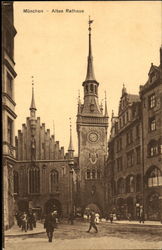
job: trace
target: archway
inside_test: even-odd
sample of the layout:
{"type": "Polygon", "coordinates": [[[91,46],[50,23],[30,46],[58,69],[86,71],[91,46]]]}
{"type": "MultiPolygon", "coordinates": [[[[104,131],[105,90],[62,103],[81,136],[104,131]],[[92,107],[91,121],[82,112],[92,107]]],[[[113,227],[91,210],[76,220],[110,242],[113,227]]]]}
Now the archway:
{"type": "Polygon", "coordinates": [[[60,201],[56,199],[51,199],[47,201],[44,206],[44,210],[45,214],[46,214],[52,211],[56,210],[59,216],[61,216],[62,212],[62,209],[60,201]]]}
{"type": "Polygon", "coordinates": [[[150,195],[147,199],[147,204],[148,212],[147,216],[148,214],[148,219],[151,220],[159,220],[160,218],[160,212],[159,199],[159,195],[158,193],[154,193],[150,195]]]}
{"type": "Polygon", "coordinates": [[[23,211],[27,212],[29,208],[29,202],[26,200],[19,200],[18,203],[18,210],[22,212],[25,212],[23,211]]]}

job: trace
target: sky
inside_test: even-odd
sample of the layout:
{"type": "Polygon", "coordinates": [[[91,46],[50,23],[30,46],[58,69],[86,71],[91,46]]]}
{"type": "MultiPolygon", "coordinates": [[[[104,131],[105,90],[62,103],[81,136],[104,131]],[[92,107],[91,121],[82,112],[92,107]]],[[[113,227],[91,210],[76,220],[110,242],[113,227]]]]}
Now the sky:
{"type": "Polygon", "coordinates": [[[69,124],[69,116],[72,120],[72,132],[75,155],[77,155],[77,143],[76,122],[78,95],[79,91],[83,103],[83,89],[82,84],[86,77],[88,48],[88,24],[89,14],[94,21],[92,24],[92,50],[95,76],[99,84],[99,104],[104,98],[104,93],[106,90],[109,118],[109,126],[108,131],[110,131],[112,109],[117,116],[119,103],[123,82],[125,85],[128,93],[135,94],[139,94],[139,85],[144,85],[148,78],[148,74],[151,64],[159,65],[160,61],[159,56],[159,49],[162,42],[161,37],[162,24],[161,17],[161,1],[71,1],[52,1],[22,2],[14,1],[14,23],[16,30],[14,59],[16,64],[15,69],[17,76],[15,80],[15,92],[16,110],[17,118],[15,122],[16,136],[18,131],[26,121],[26,117],[30,115],[29,108],[31,103],[32,83],[32,76],[34,76],[35,92],[35,100],[37,111],[37,117],[41,117],[41,123],[46,123],[46,129],[50,129],[52,135],[55,129],[55,136],[56,140],[60,141],[60,146],[65,146],[65,151],[68,149],[70,133],[69,124]],[[43,12],[37,13],[25,13],[23,9],[36,10],[43,10],[43,12]],[[68,12],[65,9],[74,10],[80,10],[80,13],[68,12]]]}

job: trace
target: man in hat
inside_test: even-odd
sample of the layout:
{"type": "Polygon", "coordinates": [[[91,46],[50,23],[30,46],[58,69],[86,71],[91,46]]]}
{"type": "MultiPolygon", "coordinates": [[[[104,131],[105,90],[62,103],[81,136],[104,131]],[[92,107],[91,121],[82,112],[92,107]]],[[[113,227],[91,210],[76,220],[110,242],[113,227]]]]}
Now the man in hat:
{"type": "Polygon", "coordinates": [[[87,232],[89,233],[92,227],[94,228],[96,233],[98,232],[97,226],[96,225],[96,221],[94,220],[96,220],[95,216],[95,212],[93,210],[90,214],[90,224],[89,228],[87,232]]]}
{"type": "Polygon", "coordinates": [[[44,227],[46,230],[49,241],[50,242],[52,242],[53,236],[54,228],[56,228],[56,217],[54,213],[52,212],[51,212],[46,216],[44,224],[44,227]]]}

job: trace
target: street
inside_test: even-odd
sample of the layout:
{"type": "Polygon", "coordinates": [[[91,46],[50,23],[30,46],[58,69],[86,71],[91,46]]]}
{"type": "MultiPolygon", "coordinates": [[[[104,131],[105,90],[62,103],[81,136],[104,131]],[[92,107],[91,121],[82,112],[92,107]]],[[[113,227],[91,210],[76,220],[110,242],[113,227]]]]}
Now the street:
{"type": "Polygon", "coordinates": [[[75,222],[75,225],[69,225],[66,223],[59,225],[58,229],[55,230],[53,242],[49,243],[47,239],[46,233],[40,233],[42,234],[24,236],[14,237],[7,237],[5,241],[5,250],[33,250],[37,249],[42,250],[54,249],[59,250],[69,250],[73,249],[77,250],[90,249],[88,250],[97,249],[162,249],[162,226],[151,226],[136,224],[137,225],[129,224],[119,224],[115,223],[111,224],[108,222],[103,223],[103,222],[98,225],[99,232],[95,233],[93,230],[89,233],[86,232],[89,226],[89,223],[79,222],[75,222]]]}

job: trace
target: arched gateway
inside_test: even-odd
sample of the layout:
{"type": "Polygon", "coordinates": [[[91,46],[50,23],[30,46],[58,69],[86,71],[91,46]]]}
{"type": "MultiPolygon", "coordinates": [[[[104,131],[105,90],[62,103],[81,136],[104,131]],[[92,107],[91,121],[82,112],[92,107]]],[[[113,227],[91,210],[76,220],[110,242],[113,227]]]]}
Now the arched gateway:
{"type": "Polygon", "coordinates": [[[84,210],[84,214],[88,214],[87,215],[92,211],[96,212],[94,213],[99,213],[101,216],[102,213],[100,209],[96,204],[92,203],[91,203],[87,205],[84,210]]]}

